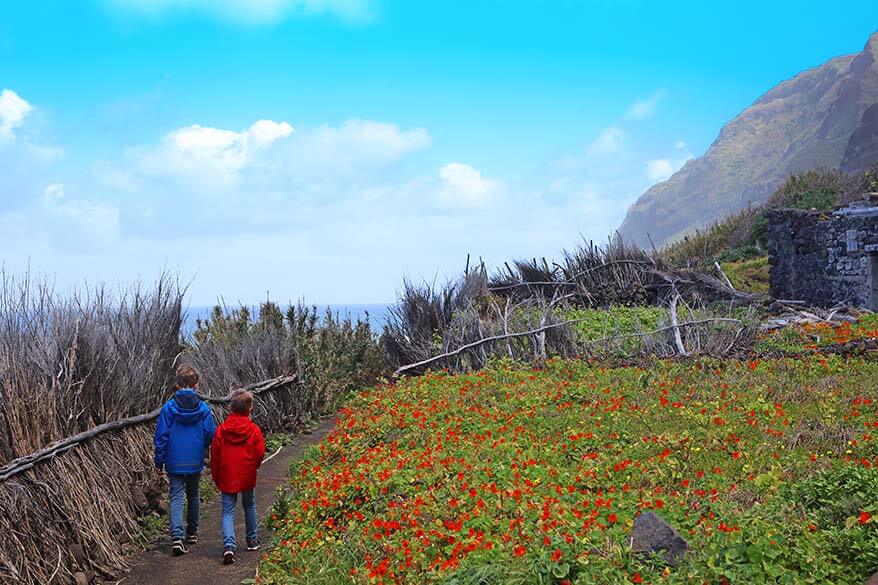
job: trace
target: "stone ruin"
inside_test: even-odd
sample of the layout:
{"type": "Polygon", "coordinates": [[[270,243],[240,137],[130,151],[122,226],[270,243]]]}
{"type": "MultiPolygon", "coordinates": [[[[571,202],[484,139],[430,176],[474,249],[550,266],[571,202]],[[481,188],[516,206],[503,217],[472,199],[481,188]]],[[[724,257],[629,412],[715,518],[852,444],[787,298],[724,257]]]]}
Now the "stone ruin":
{"type": "Polygon", "coordinates": [[[861,201],[830,212],[811,210],[781,209],[768,211],[768,250],[770,269],[770,295],[776,299],[800,301],[812,306],[828,307],[841,304],[878,311],[878,193],[867,193],[861,201]]]}

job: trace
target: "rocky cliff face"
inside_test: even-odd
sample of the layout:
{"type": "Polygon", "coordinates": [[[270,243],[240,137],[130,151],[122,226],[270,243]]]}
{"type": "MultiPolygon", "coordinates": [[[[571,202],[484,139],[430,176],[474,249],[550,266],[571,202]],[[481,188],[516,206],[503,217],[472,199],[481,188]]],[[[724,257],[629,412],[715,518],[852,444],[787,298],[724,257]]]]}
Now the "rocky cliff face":
{"type": "Polygon", "coordinates": [[[850,173],[862,172],[872,167],[878,160],[878,102],[869,107],[863,115],[861,123],[851,136],[849,141],[840,167],[843,172],[850,173]]]}
{"type": "Polygon", "coordinates": [[[624,238],[647,247],[650,239],[658,246],[746,207],[749,203],[762,204],[791,173],[822,167],[859,169],[868,167],[877,160],[878,148],[874,139],[878,121],[863,115],[872,106],[878,103],[878,31],[872,35],[861,53],[838,57],[777,85],[725,126],[703,157],[691,160],[667,181],[654,185],[631,207],[619,231],[624,238]]]}

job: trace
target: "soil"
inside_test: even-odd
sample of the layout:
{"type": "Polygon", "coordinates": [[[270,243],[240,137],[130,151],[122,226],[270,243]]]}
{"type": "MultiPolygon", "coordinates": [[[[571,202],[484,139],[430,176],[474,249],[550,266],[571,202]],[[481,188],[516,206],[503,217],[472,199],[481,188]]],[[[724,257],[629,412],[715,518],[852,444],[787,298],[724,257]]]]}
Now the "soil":
{"type": "MultiPolygon", "coordinates": [[[[142,554],[128,575],[120,583],[134,585],[240,585],[242,580],[254,577],[262,553],[270,542],[270,533],[260,526],[260,538],[263,544],[262,552],[248,552],[243,545],[244,537],[243,511],[239,504],[236,516],[236,535],[239,545],[236,562],[231,565],[222,565],[223,546],[220,523],[221,513],[220,498],[216,497],[202,505],[198,544],[189,547],[191,553],[175,558],[170,553],[171,540],[167,536],[157,544],[155,548],[142,554]]],[[[309,447],[318,443],[329,434],[334,425],[334,418],[323,422],[309,434],[303,434],[260,468],[256,492],[257,504],[260,514],[260,518],[264,518],[274,501],[275,488],[287,480],[290,463],[298,457],[309,447]]]]}

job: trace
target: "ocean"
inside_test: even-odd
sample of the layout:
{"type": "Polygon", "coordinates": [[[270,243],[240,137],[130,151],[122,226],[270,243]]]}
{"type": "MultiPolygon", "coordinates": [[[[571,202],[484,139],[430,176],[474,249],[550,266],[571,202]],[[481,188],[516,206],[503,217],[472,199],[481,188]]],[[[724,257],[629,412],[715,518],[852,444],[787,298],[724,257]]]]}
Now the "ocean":
{"type": "MultiPolygon", "coordinates": [[[[353,304],[333,305],[317,304],[317,314],[322,319],[329,306],[333,313],[341,318],[349,317],[354,321],[368,321],[373,331],[377,333],[381,332],[386,322],[391,304],[353,304]]],[[[194,333],[197,319],[205,320],[212,312],[213,306],[208,307],[191,307],[184,309],[182,332],[187,337],[194,333]]],[[[249,308],[254,318],[258,316],[259,306],[250,306],[249,308]]],[[[232,310],[238,306],[230,305],[227,309],[232,310]]],[[[285,312],[286,306],[281,304],[281,310],[285,312]]]]}

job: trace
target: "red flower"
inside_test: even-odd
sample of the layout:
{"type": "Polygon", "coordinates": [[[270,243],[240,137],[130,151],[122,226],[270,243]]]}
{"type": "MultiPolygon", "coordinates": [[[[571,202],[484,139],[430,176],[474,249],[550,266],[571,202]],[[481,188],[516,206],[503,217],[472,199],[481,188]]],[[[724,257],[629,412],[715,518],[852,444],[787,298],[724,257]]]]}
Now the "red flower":
{"type": "Polygon", "coordinates": [[[640,576],[638,572],[635,572],[630,580],[634,583],[642,583],[643,581],[642,577],[640,576]]]}
{"type": "Polygon", "coordinates": [[[616,514],[614,513],[610,513],[607,518],[610,523],[616,523],[618,520],[618,518],[616,514]]]}
{"type": "Polygon", "coordinates": [[[868,522],[871,518],[871,514],[870,513],[865,511],[861,511],[859,515],[859,519],[858,520],[860,524],[864,524],[868,522]]]}
{"type": "Polygon", "coordinates": [[[562,557],[562,553],[559,549],[555,549],[552,554],[552,561],[556,562],[560,560],[562,557]]]}
{"type": "Polygon", "coordinates": [[[523,556],[525,554],[526,550],[524,546],[522,545],[516,545],[518,546],[514,547],[513,552],[514,556],[519,557],[523,556]]]}

